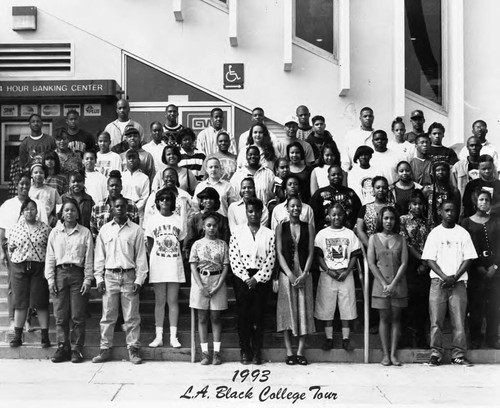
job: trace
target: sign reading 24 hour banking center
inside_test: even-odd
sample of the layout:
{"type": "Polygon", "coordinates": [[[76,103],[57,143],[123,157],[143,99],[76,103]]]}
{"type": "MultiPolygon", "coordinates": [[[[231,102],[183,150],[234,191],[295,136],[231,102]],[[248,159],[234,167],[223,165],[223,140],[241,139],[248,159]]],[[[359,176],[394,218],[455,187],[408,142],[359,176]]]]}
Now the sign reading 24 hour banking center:
{"type": "Polygon", "coordinates": [[[116,96],[118,88],[116,81],[112,80],[70,80],[66,81],[0,81],[0,99],[22,97],[24,98],[46,96],[70,97],[79,96],[116,96]]]}

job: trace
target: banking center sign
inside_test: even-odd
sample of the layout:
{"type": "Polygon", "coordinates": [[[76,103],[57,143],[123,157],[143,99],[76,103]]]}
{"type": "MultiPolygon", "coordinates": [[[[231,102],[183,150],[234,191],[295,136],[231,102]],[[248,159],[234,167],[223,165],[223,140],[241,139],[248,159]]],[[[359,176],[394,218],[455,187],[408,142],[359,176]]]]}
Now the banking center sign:
{"type": "Polygon", "coordinates": [[[4,99],[11,98],[15,98],[45,97],[49,96],[58,97],[68,97],[83,96],[87,97],[98,96],[116,96],[120,90],[115,80],[69,80],[67,81],[0,81],[0,98],[4,99]]]}

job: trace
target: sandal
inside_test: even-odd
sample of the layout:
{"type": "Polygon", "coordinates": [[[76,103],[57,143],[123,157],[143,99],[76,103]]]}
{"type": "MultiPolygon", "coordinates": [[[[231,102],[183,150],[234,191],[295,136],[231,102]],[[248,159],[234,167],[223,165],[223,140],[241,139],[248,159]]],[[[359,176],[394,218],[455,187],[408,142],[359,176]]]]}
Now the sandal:
{"type": "Polygon", "coordinates": [[[293,355],[288,356],[287,354],[285,361],[286,364],[289,365],[295,365],[297,362],[297,360],[295,356],[293,355]]]}
{"type": "Polygon", "coordinates": [[[308,361],[307,360],[304,356],[298,355],[297,354],[296,359],[297,364],[302,365],[308,365],[308,361]]]}

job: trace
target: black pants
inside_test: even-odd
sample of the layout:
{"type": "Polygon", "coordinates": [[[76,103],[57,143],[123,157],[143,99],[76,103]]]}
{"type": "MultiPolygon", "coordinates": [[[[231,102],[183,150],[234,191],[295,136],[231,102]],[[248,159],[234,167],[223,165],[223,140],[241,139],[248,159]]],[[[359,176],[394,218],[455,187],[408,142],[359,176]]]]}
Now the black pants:
{"type": "Polygon", "coordinates": [[[490,279],[480,276],[471,271],[468,283],[468,301],[471,342],[480,345],[483,337],[481,331],[483,319],[486,319],[486,330],[485,337],[488,344],[497,342],[498,338],[498,328],[500,321],[500,272],[497,271],[494,276],[490,279]]]}
{"type": "Polygon", "coordinates": [[[249,289],[248,285],[235,275],[234,280],[234,289],[235,293],[238,318],[238,331],[241,351],[251,355],[255,353],[259,353],[262,348],[263,342],[263,335],[264,315],[267,299],[269,292],[269,282],[263,283],[257,283],[255,289],[249,289]]]}

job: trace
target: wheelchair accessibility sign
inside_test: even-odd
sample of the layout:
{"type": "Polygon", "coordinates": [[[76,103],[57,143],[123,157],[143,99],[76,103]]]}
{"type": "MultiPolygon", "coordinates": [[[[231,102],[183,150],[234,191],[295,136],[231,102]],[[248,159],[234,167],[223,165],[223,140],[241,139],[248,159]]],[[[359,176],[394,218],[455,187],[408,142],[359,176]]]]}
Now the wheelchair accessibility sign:
{"type": "Polygon", "coordinates": [[[244,64],[240,63],[232,64],[224,64],[223,71],[223,77],[224,89],[244,89],[244,64]]]}

